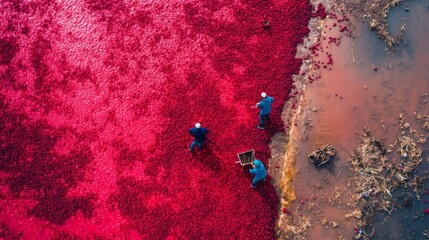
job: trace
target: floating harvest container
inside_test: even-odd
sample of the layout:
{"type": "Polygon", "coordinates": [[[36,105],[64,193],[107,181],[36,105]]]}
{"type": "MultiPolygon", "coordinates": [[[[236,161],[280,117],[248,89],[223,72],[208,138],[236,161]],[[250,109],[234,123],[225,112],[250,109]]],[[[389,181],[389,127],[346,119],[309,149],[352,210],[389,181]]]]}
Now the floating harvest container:
{"type": "Polygon", "coordinates": [[[336,150],[335,149],[332,145],[328,144],[317,150],[308,155],[309,159],[313,164],[314,165],[318,167],[328,162],[333,159],[336,154],[336,150]]]}
{"type": "Polygon", "coordinates": [[[249,165],[249,164],[253,164],[253,162],[255,159],[255,153],[253,148],[252,150],[251,150],[237,154],[239,161],[237,163],[239,162],[242,166],[249,165]]]}

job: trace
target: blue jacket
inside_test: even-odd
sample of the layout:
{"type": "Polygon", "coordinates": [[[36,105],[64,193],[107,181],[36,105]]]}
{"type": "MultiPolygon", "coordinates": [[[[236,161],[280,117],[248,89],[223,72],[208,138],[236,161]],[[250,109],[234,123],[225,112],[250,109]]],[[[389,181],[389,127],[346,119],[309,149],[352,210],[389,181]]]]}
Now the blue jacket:
{"type": "Polygon", "coordinates": [[[260,109],[260,114],[265,115],[269,114],[271,111],[271,106],[274,101],[274,98],[270,96],[267,96],[267,97],[261,100],[257,105],[261,110],[260,109]]]}
{"type": "Polygon", "coordinates": [[[206,133],[207,133],[210,131],[206,128],[197,128],[193,127],[195,128],[191,128],[187,131],[192,135],[193,135],[196,142],[199,143],[203,143],[205,141],[206,137],[206,133]]]}
{"type": "Polygon", "coordinates": [[[255,179],[263,179],[267,176],[267,172],[266,169],[261,161],[257,159],[255,159],[253,163],[256,166],[252,169],[250,169],[250,173],[253,174],[255,174],[255,179]]]}

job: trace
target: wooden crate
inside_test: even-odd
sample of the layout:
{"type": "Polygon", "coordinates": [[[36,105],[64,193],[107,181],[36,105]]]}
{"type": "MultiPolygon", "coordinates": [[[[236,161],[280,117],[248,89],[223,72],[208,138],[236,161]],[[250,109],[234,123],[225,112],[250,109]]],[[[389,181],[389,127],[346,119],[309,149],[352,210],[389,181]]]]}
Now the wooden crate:
{"type": "Polygon", "coordinates": [[[251,150],[237,154],[237,155],[239,159],[239,163],[243,166],[251,164],[253,164],[253,162],[255,159],[255,153],[253,148],[252,150],[251,150]]]}

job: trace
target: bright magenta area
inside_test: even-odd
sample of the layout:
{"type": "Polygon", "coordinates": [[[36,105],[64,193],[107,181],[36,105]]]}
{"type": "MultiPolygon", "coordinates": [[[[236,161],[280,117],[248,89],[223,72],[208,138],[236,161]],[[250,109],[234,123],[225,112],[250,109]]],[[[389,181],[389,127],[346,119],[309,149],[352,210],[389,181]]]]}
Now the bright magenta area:
{"type": "Polygon", "coordinates": [[[268,180],[254,189],[250,188],[251,175],[236,162],[238,153],[254,148],[257,156],[265,165],[270,154],[268,145],[272,136],[284,128],[280,116],[284,102],[293,86],[291,76],[298,72],[302,60],[294,58],[297,45],[308,32],[307,26],[312,10],[309,2],[301,0],[277,1],[240,0],[198,1],[176,0],[167,1],[83,0],[49,0],[27,1],[5,0],[0,5],[0,141],[0,209],[0,238],[49,239],[275,239],[274,227],[279,204],[274,188],[268,180]],[[265,130],[257,130],[258,111],[249,107],[259,101],[262,90],[275,98],[271,120],[265,130]],[[209,140],[203,150],[193,154],[187,149],[193,138],[186,131],[197,122],[210,129],[209,140]],[[269,26],[264,27],[263,20],[268,20],[269,26]]]}

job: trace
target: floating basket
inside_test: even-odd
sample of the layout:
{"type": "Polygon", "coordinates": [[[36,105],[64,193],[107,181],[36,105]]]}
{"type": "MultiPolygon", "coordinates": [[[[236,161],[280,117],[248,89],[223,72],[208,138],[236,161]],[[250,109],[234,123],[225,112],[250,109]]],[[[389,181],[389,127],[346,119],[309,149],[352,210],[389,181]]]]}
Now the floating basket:
{"type": "Polygon", "coordinates": [[[255,153],[253,148],[252,150],[251,150],[237,154],[239,161],[236,163],[240,163],[242,167],[243,166],[251,164],[253,164],[253,162],[255,159],[255,153]]]}
{"type": "Polygon", "coordinates": [[[313,164],[314,165],[318,167],[328,162],[333,159],[336,154],[336,150],[335,149],[332,145],[328,144],[324,146],[308,155],[309,159],[313,164]]]}

